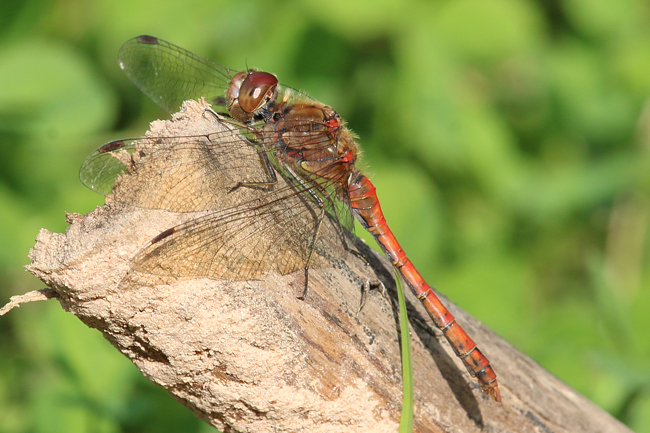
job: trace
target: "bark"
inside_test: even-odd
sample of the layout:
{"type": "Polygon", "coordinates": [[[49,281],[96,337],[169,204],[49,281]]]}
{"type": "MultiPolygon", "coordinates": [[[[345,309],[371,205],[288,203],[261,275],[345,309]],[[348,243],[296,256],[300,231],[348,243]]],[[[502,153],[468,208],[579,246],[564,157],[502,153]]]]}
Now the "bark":
{"type": "MultiPolygon", "coordinates": [[[[107,198],[107,204],[86,215],[68,215],[70,225],[64,235],[42,230],[30,255],[32,264],[27,268],[53,290],[31,299],[57,298],[63,308],[91,327],[100,330],[113,346],[131,360],[146,376],[207,422],[225,432],[385,432],[398,430],[401,406],[401,364],[395,288],[389,263],[358,240],[356,245],[369,263],[341,249],[334,251],[330,265],[310,270],[309,293],[304,301],[297,298],[303,291],[304,274],[299,271],[284,276],[273,272],[256,281],[217,280],[208,278],[162,278],[132,271],[131,258],[157,234],[184,221],[192,215],[121,205],[107,198]],[[363,309],[358,312],[363,281],[379,279],[387,286],[386,295],[375,289],[369,292],[363,309]]],[[[484,395],[411,293],[407,293],[412,339],[415,398],[415,432],[630,432],[627,428],[566,385],[452,303],[442,299],[487,356],[497,372],[503,403],[499,404],[484,395]]]]}

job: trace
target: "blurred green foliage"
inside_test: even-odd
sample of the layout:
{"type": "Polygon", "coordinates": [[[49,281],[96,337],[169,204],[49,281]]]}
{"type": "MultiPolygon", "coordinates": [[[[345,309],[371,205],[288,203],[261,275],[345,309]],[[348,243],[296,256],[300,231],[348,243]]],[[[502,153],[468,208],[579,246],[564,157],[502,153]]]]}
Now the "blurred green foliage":
{"type": "MultiPolygon", "coordinates": [[[[320,2],[204,1],[165,2],[141,0],[27,0],[0,4],[0,305],[12,295],[43,287],[21,269],[38,230],[65,231],[64,211],[87,212],[103,201],[76,180],[83,157],[108,140],[142,134],[151,120],[165,116],[121,74],[115,59],[122,42],[139,34],[153,34],[233,68],[258,67],[277,73],[284,84],[301,89],[336,108],[360,136],[367,171],[373,175],[387,218],[414,263],[437,288],[563,380],[640,433],[650,431],[650,264],[648,227],[650,219],[650,4],[641,0],[538,0],[341,1],[320,2]]],[[[146,380],[94,330],[87,329],[53,302],[28,305],[0,319],[0,432],[196,432],[212,430],[146,380]]]]}

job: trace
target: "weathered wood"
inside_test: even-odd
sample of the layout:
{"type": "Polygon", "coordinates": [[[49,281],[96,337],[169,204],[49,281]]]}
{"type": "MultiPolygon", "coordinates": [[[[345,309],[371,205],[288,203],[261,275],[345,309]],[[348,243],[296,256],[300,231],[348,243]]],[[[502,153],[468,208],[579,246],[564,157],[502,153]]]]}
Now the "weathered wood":
{"type": "MultiPolygon", "coordinates": [[[[65,235],[42,230],[30,255],[33,263],[27,268],[54,291],[63,308],[98,330],[148,377],[210,424],[226,432],[312,431],[317,432],[397,432],[401,407],[401,365],[395,290],[389,265],[359,242],[357,246],[369,258],[370,266],[352,254],[339,251],[333,266],[311,270],[307,300],[296,299],[302,292],[303,274],[269,275],[260,281],[217,281],[209,279],[162,279],[143,274],[127,276],[132,256],[158,233],[188,219],[191,215],[126,207],[112,202],[84,216],[72,215],[65,235]],[[378,291],[371,291],[362,311],[357,314],[363,281],[380,278],[388,287],[386,298],[378,291]]],[[[407,293],[412,331],[415,398],[415,432],[630,432],[627,428],[451,303],[445,303],[489,358],[498,375],[503,404],[496,403],[482,393],[414,297],[407,293]]]]}

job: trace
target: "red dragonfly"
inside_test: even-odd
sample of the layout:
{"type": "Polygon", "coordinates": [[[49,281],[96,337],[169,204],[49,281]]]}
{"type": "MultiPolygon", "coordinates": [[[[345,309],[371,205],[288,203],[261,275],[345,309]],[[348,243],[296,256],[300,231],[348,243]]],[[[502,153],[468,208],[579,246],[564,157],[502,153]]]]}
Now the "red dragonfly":
{"type": "Polygon", "coordinates": [[[327,236],[325,222],[333,220],[344,244],[343,230],[352,230],[353,216],[369,231],[432,317],[472,376],[476,378],[484,393],[501,402],[496,375],[489,362],[424,280],[403,251],[384,218],[373,183],[355,167],[359,151],[354,136],[334,110],[299,91],[280,85],[275,75],[251,69],[241,72],[231,70],[155,37],[139,36],[126,42],[119,51],[119,64],[130,79],[155,102],[170,113],[177,111],[184,100],[206,98],[222,115],[214,114],[214,121],[227,128],[193,137],[160,137],[116,141],[105,144],[87,158],[80,171],[80,179],[89,188],[136,206],[180,212],[206,211],[205,215],[164,231],[153,239],[132,259],[131,268],[138,271],[176,276],[204,276],[220,279],[257,279],[271,270],[287,274],[304,268],[306,296],[310,266],[314,266],[314,252],[318,241],[327,236]],[[158,182],[150,187],[119,192],[115,181],[124,170],[144,181],[158,182]],[[250,200],[232,206],[231,193],[236,190],[255,191],[250,200]],[[116,154],[125,151],[132,153],[137,170],[130,170],[116,154]],[[238,176],[248,176],[252,167],[263,178],[243,181],[238,176]],[[157,168],[148,168],[151,161],[165,161],[157,168]],[[225,185],[228,189],[223,195],[214,192],[225,185]],[[278,178],[290,186],[279,187],[278,178]],[[248,151],[247,157],[237,152],[248,151]]]}

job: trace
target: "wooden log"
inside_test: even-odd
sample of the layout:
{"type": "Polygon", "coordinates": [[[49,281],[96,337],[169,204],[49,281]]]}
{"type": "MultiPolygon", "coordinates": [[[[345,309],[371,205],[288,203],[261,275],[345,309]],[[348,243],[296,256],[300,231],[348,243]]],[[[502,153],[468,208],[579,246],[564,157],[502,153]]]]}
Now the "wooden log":
{"type": "MultiPolygon", "coordinates": [[[[69,227],[64,235],[42,230],[31,253],[30,271],[52,289],[63,308],[91,327],[97,329],[148,378],[165,389],[200,418],[225,432],[396,432],[401,412],[401,364],[395,287],[389,264],[360,241],[354,246],[367,258],[368,263],[342,249],[332,252],[328,266],[311,269],[308,298],[300,300],[304,278],[302,271],[283,276],[273,272],[256,281],[219,281],[207,278],[163,278],[130,272],[131,260],[143,245],[163,231],[193,217],[189,214],[138,208],[111,202],[84,216],[68,215],[69,227]],[[358,312],[364,281],[381,279],[388,292],[370,291],[362,311],[358,312]]],[[[415,432],[631,432],[628,428],[566,385],[466,313],[442,297],[447,306],[492,362],[498,376],[503,401],[501,405],[484,395],[427,316],[419,301],[407,292],[413,351],[415,432]]]]}

